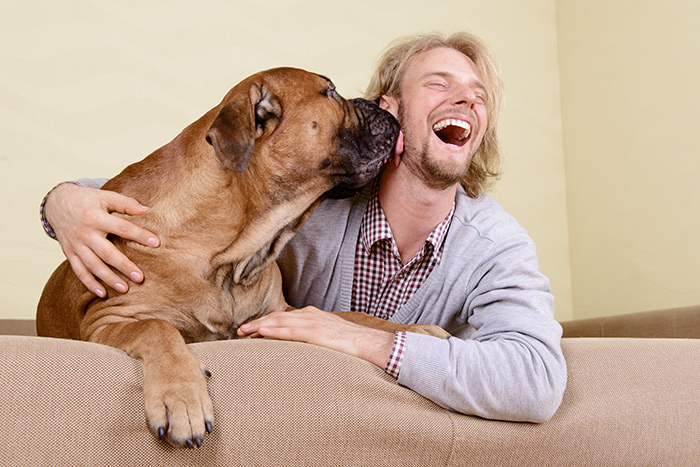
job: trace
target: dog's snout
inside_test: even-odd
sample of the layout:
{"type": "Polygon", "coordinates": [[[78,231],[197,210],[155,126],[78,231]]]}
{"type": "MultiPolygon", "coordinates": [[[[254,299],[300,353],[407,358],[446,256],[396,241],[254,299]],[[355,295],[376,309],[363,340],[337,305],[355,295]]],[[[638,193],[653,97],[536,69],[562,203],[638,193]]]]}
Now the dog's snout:
{"type": "Polygon", "coordinates": [[[387,137],[395,139],[398,135],[399,129],[398,123],[391,113],[379,107],[375,102],[364,99],[359,98],[351,100],[358,118],[360,125],[364,127],[374,137],[387,137]]]}
{"type": "Polygon", "coordinates": [[[386,119],[378,119],[374,118],[370,123],[370,131],[373,136],[380,135],[386,133],[390,133],[392,130],[391,125],[393,121],[386,119]]]}
{"type": "Polygon", "coordinates": [[[341,169],[334,177],[335,187],[327,192],[326,197],[338,198],[350,196],[376,176],[391,156],[399,133],[399,125],[391,113],[382,109],[374,102],[358,98],[347,101],[349,106],[348,110],[358,117],[346,119],[344,130],[339,133],[338,153],[342,155],[339,160],[341,169]]]}

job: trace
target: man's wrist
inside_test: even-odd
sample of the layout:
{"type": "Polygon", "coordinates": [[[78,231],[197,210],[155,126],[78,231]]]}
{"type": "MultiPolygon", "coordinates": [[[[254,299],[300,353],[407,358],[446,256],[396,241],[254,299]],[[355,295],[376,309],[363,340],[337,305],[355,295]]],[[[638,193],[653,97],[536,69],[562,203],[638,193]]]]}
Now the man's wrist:
{"type": "Polygon", "coordinates": [[[85,186],[78,181],[69,181],[60,183],[52,188],[44,197],[41,203],[40,208],[40,218],[43,229],[47,235],[51,238],[55,240],[56,239],[56,235],[46,216],[46,204],[50,196],[54,191],[58,187],[66,183],[71,183],[80,186],[85,186]]]}

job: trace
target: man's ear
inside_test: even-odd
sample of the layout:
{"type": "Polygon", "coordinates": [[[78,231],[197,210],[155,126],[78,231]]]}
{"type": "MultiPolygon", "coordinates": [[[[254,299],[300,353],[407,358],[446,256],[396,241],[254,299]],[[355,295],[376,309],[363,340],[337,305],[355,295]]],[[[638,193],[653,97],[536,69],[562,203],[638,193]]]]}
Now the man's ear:
{"type": "Polygon", "coordinates": [[[256,139],[263,134],[271,119],[281,120],[282,116],[282,109],[278,99],[263,84],[252,84],[248,93],[240,93],[232,98],[220,111],[214,120],[207,133],[206,138],[207,142],[212,145],[218,158],[225,167],[236,172],[243,172],[247,167],[251,158],[256,139]]]}
{"type": "Polygon", "coordinates": [[[390,112],[394,117],[398,119],[399,102],[398,98],[391,96],[386,95],[382,95],[379,100],[379,107],[390,112]]]}
{"type": "MultiPolygon", "coordinates": [[[[379,100],[379,107],[390,112],[398,121],[399,115],[399,99],[395,97],[386,95],[382,95],[379,100]]],[[[401,157],[404,151],[404,136],[403,131],[400,131],[395,145],[393,162],[396,168],[400,167],[401,157]]]]}

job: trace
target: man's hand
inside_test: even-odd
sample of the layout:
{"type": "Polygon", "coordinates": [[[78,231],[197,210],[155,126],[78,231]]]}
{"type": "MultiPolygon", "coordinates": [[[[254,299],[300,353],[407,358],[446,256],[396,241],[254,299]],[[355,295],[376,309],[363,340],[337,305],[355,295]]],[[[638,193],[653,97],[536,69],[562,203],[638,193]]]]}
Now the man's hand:
{"type": "Polygon", "coordinates": [[[161,243],[156,235],[128,221],[109,214],[115,212],[131,215],[142,215],[148,212],[149,208],[142,205],[132,198],[113,192],[83,187],[70,183],[63,183],[54,189],[48,197],[45,206],[46,219],[53,229],[66,257],[77,276],[86,287],[100,297],[106,297],[106,291],[96,278],[100,279],[117,291],[124,293],[128,291],[128,285],[107,266],[112,266],[137,283],[143,281],[143,273],[106,238],[109,233],[148,246],[157,247],[161,243]]]}
{"type": "Polygon", "coordinates": [[[306,307],[302,309],[285,312],[275,312],[264,316],[241,326],[237,332],[240,337],[267,337],[277,339],[310,343],[345,353],[368,361],[384,369],[392,350],[394,338],[394,334],[353,323],[342,318],[332,313],[322,311],[314,307],[306,307]]]}

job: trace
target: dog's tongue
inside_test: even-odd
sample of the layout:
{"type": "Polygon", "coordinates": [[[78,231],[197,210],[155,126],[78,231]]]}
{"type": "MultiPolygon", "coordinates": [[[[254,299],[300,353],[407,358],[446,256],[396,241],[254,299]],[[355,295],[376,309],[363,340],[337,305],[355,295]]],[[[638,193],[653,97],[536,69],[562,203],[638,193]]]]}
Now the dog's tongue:
{"type": "Polygon", "coordinates": [[[399,132],[395,145],[393,159],[393,163],[396,168],[398,168],[400,164],[401,160],[401,156],[404,150],[404,135],[402,131],[399,132]]]}
{"type": "Polygon", "coordinates": [[[395,154],[398,155],[402,154],[404,150],[404,135],[402,131],[399,131],[399,134],[396,141],[395,148],[395,154]]]}

